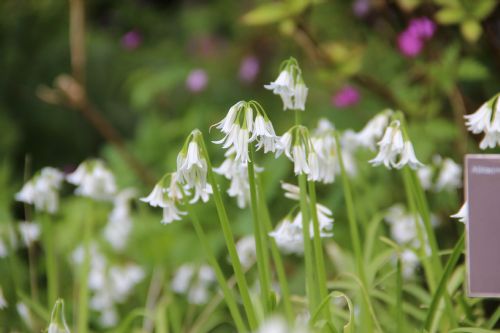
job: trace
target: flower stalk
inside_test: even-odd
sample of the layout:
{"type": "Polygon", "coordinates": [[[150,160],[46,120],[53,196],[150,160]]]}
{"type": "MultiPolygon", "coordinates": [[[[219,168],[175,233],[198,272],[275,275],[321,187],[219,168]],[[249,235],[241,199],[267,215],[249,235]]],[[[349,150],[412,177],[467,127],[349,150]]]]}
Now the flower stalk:
{"type": "Polygon", "coordinates": [[[93,212],[93,204],[92,199],[88,199],[88,212],[86,221],[84,221],[83,230],[84,259],[79,272],[79,286],[77,328],[77,332],[82,333],[88,333],[88,312],[89,288],[88,281],[90,269],[91,259],[90,257],[93,228],[94,218],[91,212],[93,212]]]}
{"type": "Polygon", "coordinates": [[[57,299],[58,295],[58,284],[59,286],[58,277],[58,269],[56,253],[55,249],[54,232],[52,224],[53,222],[48,214],[44,214],[40,214],[42,220],[43,228],[44,243],[46,264],[47,284],[47,299],[49,306],[55,303],[57,299]]]}

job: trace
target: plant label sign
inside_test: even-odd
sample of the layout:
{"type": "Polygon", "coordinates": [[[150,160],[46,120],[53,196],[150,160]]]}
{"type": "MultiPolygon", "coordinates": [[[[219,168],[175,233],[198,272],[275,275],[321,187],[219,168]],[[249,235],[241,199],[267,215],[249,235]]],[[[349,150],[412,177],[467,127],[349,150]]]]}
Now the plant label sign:
{"type": "Polygon", "coordinates": [[[478,155],[467,155],[465,166],[465,196],[468,203],[468,213],[466,225],[467,237],[466,252],[468,284],[468,294],[472,297],[500,297],[500,155],[478,155]]]}

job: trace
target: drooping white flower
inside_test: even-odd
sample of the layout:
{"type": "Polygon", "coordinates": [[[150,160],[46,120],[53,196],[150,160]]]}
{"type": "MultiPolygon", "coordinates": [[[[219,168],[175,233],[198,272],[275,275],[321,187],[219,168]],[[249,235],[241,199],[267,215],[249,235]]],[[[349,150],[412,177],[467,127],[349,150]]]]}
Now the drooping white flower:
{"type": "Polygon", "coordinates": [[[399,169],[407,165],[412,169],[416,169],[424,165],[416,158],[412,143],[408,138],[404,137],[399,120],[394,120],[386,129],[382,138],[378,143],[379,151],[376,157],[369,161],[374,167],[383,164],[387,169],[395,168],[399,169]]]}
{"type": "Polygon", "coordinates": [[[458,221],[463,222],[461,223],[467,224],[468,222],[468,203],[466,200],[458,212],[450,216],[453,218],[458,219],[458,221]]]}
{"type": "Polygon", "coordinates": [[[164,188],[158,183],[154,187],[151,193],[146,197],[141,198],[140,200],[149,204],[150,206],[155,207],[162,207],[162,208],[167,206],[167,200],[165,192],[166,189],[164,188]]]}
{"type": "Polygon", "coordinates": [[[66,178],[68,182],[77,186],[75,193],[79,195],[97,200],[111,200],[116,192],[116,186],[114,176],[113,174],[101,160],[88,160],[81,163],[75,171],[67,176],[66,178]]]}
{"type": "Polygon", "coordinates": [[[447,190],[449,191],[459,189],[462,185],[462,167],[449,158],[445,158],[442,163],[441,169],[437,178],[435,187],[437,191],[447,190]]]}
{"type": "Polygon", "coordinates": [[[25,303],[19,301],[16,305],[16,309],[19,316],[30,330],[34,330],[34,323],[30,311],[28,307],[25,303]]]}
{"type": "Polygon", "coordinates": [[[41,231],[40,226],[38,223],[34,222],[20,222],[18,226],[24,245],[28,247],[39,239],[41,231]]]}
{"type": "MultiPolygon", "coordinates": [[[[311,173],[309,180],[319,181],[327,184],[333,182],[336,174],[340,173],[335,135],[334,137],[335,130],[334,126],[327,120],[323,118],[319,122],[311,137],[312,146],[313,146],[317,160],[317,166],[311,166],[315,163],[314,158],[311,159],[312,163],[310,161],[311,173]]],[[[356,167],[350,165],[348,169],[351,170],[356,167]]]]}
{"type": "Polygon", "coordinates": [[[264,86],[266,89],[270,90],[275,94],[280,96],[283,102],[283,109],[298,110],[305,111],[305,103],[307,98],[308,90],[303,80],[301,70],[296,60],[291,58],[283,62],[282,67],[283,68],[280,72],[276,80],[264,86]]]}
{"type": "Polygon", "coordinates": [[[186,295],[190,304],[203,304],[207,302],[209,298],[209,288],[215,283],[215,274],[212,268],[208,265],[204,265],[197,267],[191,264],[184,264],[177,269],[171,284],[172,290],[176,293],[186,295]]]}
{"type": "MultiPolygon", "coordinates": [[[[248,178],[248,166],[234,160],[233,156],[228,156],[224,161],[218,168],[214,168],[213,171],[223,176],[230,180],[230,185],[227,192],[230,197],[235,197],[237,200],[238,207],[245,208],[249,204],[250,200],[250,190],[248,178]]],[[[257,171],[262,170],[259,168],[254,169],[257,171]]]]}
{"type": "MultiPolygon", "coordinates": [[[[195,203],[200,199],[204,202],[209,201],[209,196],[212,192],[212,187],[207,181],[207,175],[208,169],[207,162],[200,147],[199,140],[201,140],[201,132],[198,130],[194,130],[189,136],[187,142],[177,156],[177,168],[176,177],[178,177],[180,183],[184,184],[187,190],[193,189],[193,197],[189,203],[195,203]]],[[[175,216],[175,209],[171,209],[166,212],[170,216],[175,216]]]]}
{"type": "Polygon", "coordinates": [[[66,322],[64,311],[64,303],[62,299],[58,299],[55,304],[52,311],[49,326],[46,333],[70,333],[69,327],[66,322]]]}
{"type": "Polygon", "coordinates": [[[15,197],[17,201],[20,201],[25,203],[34,205],[36,210],[50,213],[54,213],[58,210],[59,202],[59,196],[58,191],[60,190],[62,182],[64,178],[63,174],[57,169],[49,167],[45,167],[24,185],[20,192],[17,193],[15,197]]]}
{"type": "Polygon", "coordinates": [[[493,148],[500,144],[500,111],[499,94],[497,94],[489,100],[481,105],[481,107],[474,113],[464,116],[467,129],[474,134],[484,133],[485,134],[480,144],[480,149],[493,148]]]}
{"type": "Polygon", "coordinates": [[[7,308],[8,304],[3,293],[3,291],[0,285],[0,310],[2,310],[6,308],[7,308]]]}
{"type": "Polygon", "coordinates": [[[401,252],[402,272],[403,278],[408,279],[409,279],[414,276],[415,276],[415,271],[418,267],[420,265],[420,261],[414,250],[408,249],[404,249],[402,253],[401,252]]]}
{"type": "Polygon", "coordinates": [[[391,115],[393,114],[393,110],[384,110],[375,116],[367,123],[363,129],[351,138],[357,143],[357,145],[368,148],[375,151],[377,141],[381,138],[383,134],[385,129],[388,125],[390,120],[391,115]]]}
{"type": "Polygon", "coordinates": [[[244,269],[248,269],[255,263],[257,259],[256,254],[256,250],[255,239],[253,235],[251,235],[240,238],[236,244],[236,248],[238,255],[240,261],[244,269]]]}
{"type": "Polygon", "coordinates": [[[136,193],[135,189],[125,189],[117,194],[114,200],[114,207],[108,218],[108,222],[103,231],[104,237],[115,250],[120,251],[124,249],[127,243],[129,235],[132,229],[132,219],[130,213],[130,200],[135,197],[136,193]]]}
{"type": "Polygon", "coordinates": [[[466,124],[468,130],[474,134],[478,134],[486,131],[490,127],[493,109],[492,102],[491,100],[486,102],[475,112],[471,114],[463,116],[466,120],[465,124],[466,124]]]}
{"type": "Polygon", "coordinates": [[[420,168],[419,168],[416,173],[419,179],[421,185],[423,189],[428,190],[432,188],[433,186],[432,182],[433,174],[433,168],[430,166],[425,166],[420,168]]]}
{"type": "Polygon", "coordinates": [[[290,216],[288,216],[281,221],[273,231],[268,234],[274,238],[278,247],[282,251],[286,254],[302,254],[304,250],[304,242],[302,230],[302,226],[296,223],[294,223],[290,216]]]}

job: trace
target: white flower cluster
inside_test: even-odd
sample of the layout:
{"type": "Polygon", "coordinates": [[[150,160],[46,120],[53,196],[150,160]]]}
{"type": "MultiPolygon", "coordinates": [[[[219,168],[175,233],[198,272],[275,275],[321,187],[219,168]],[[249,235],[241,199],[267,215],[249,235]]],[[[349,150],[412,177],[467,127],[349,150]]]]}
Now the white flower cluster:
{"type": "Polygon", "coordinates": [[[33,243],[37,241],[40,237],[41,231],[40,225],[38,223],[34,222],[30,222],[22,221],[24,222],[20,222],[18,226],[21,237],[22,240],[25,246],[28,247],[33,243]]]}
{"type": "Polygon", "coordinates": [[[109,215],[107,224],[104,229],[103,233],[105,238],[113,248],[114,250],[119,251],[123,250],[126,246],[129,235],[132,229],[132,221],[130,209],[130,202],[136,195],[136,191],[133,189],[125,189],[117,194],[114,199],[114,207],[109,215]]]}
{"type": "Polygon", "coordinates": [[[151,193],[146,197],[139,199],[142,201],[147,203],[153,207],[161,207],[163,210],[163,217],[161,223],[164,224],[168,224],[176,220],[182,220],[182,215],[186,215],[186,212],[181,211],[177,206],[177,202],[183,198],[183,191],[180,187],[178,173],[171,173],[163,177],[154,187],[151,193]],[[168,179],[170,177],[170,182],[168,186],[165,185],[168,179]]]}
{"type": "MultiPolygon", "coordinates": [[[[101,313],[100,322],[103,327],[110,327],[116,325],[119,319],[115,304],[119,303],[123,303],[133,290],[134,287],[144,278],[145,274],[142,268],[134,264],[116,265],[110,265],[105,257],[98,249],[97,244],[93,243],[90,248],[90,257],[91,259],[90,270],[88,278],[89,288],[93,293],[89,304],[90,308],[101,313]]],[[[74,263],[80,265],[84,262],[85,250],[80,246],[73,252],[72,257],[74,263]]]]}
{"type": "Polygon", "coordinates": [[[95,200],[112,200],[117,190],[113,173],[109,170],[103,161],[98,159],[93,159],[91,160],[87,160],[81,163],[73,173],[69,174],[66,178],[69,183],[77,186],[75,194],[91,198],[95,200]]]}
{"type": "Polygon", "coordinates": [[[472,114],[463,116],[466,120],[465,124],[466,124],[468,130],[474,134],[484,133],[485,134],[479,145],[480,149],[493,148],[499,144],[500,144],[500,105],[498,97],[498,94],[483,104],[477,111],[472,114]]]}
{"type": "Polygon", "coordinates": [[[256,101],[239,101],[230,108],[226,116],[219,122],[213,125],[223,133],[224,137],[220,140],[213,142],[221,145],[226,151],[226,157],[234,155],[234,160],[246,165],[250,159],[248,145],[252,142],[256,142],[257,150],[264,149],[264,153],[275,152],[278,139],[276,135],[272,124],[264,110],[256,101]]]}
{"type": "Polygon", "coordinates": [[[59,170],[51,167],[46,167],[42,169],[29,180],[15,196],[15,200],[29,204],[33,204],[36,210],[41,212],[56,213],[59,206],[59,196],[58,191],[60,190],[64,176],[59,170]]]}
{"type": "Polygon", "coordinates": [[[273,316],[266,319],[254,333],[307,333],[312,332],[308,328],[306,322],[298,323],[292,326],[283,318],[277,316],[273,316]]]}
{"type": "MultiPolygon", "coordinates": [[[[303,221],[301,212],[298,212],[293,219],[291,214],[287,215],[277,226],[274,231],[270,232],[269,235],[275,239],[277,245],[284,253],[291,254],[302,254],[304,250],[303,227],[303,221]]],[[[329,237],[333,236],[332,230],[334,221],[331,210],[320,204],[316,204],[316,211],[318,218],[320,234],[321,237],[329,237]]],[[[282,187],[285,192],[284,196],[292,200],[299,201],[300,199],[300,190],[298,186],[286,183],[282,183],[282,187]]],[[[312,221],[309,225],[311,238],[314,237],[314,231],[312,221]]]]}
{"type": "Polygon", "coordinates": [[[469,215],[468,203],[466,200],[461,207],[458,212],[453,215],[450,216],[453,218],[458,219],[458,221],[463,223],[466,224],[468,223],[468,213],[469,215]]]}
{"type": "Polygon", "coordinates": [[[387,109],[379,113],[372,118],[359,133],[354,132],[350,133],[352,141],[355,146],[359,146],[367,148],[373,151],[377,150],[376,149],[377,143],[379,139],[383,136],[385,130],[389,124],[391,117],[394,113],[392,110],[387,109]]]}
{"type": "Polygon", "coordinates": [[[417,170],[417,174],[420,180],[422,187],[427,190],[432,190],[436,192],[445,191],[452,191],[462,187],[462,167],[449,158],[443,158],[437,154],[433,159],[433,164],[425,166],[417,170]]]}
{"type": "Polygon", "coordinates": [[[303,80],[301,70],[297,62],[293,57],[283,62],[281,70],[276,80],[267,85],[263,85],[266,89],[270,90],[275,94],[280,96],[283,102],[283,110],[298,110],[305,111],[305,103],[307,98],[308,90],[303,80]]]}
{"type": "Polygon", "coordinates": [[[210,294],[210,288],[215,284],[216,278],[213,269],[207,265],[202,265],[198,267],[192,264],[184,264],[178,268],[174,275],[171,285],[172,290],[176,293],[186,295],[189,303],[199,305],[207,302],[210,294]]]}
{"type": "Polygon", "coordinates": [[[255,239],[253,235],[249,235],[243,237],[238,240],[236,244],[236,248],[240,262],[244,269],[248,269],[255,263],[257,259],[256,250],[255,239]]]}
{"type": "Polygon", "coordinates": [[[374,167],[383,164],[387,169],[395,168],[399,169],[407,165],[412,169],[416,169],[424,165],[417,160],[412,143],[409,139],[405,138],[401,129],[401,125],[399,120],[393,120],[389,126],[385,130],[383,137],[378,143],[379,151],[376,157],[369,161],[374,167]]]}
{"type": "Polygon", "coordinates": [[[334,182],[336,174],[340,172],[337,149],[336,146],[335,129],[332,123],[325,118],[319,120],[317,128],[313,131],[313,135],[311,136],[311,140],[314,151],[317,155],[318,169],[317,175],[315,175],[314,180],[322,182],[326,184],[334,182]]]}

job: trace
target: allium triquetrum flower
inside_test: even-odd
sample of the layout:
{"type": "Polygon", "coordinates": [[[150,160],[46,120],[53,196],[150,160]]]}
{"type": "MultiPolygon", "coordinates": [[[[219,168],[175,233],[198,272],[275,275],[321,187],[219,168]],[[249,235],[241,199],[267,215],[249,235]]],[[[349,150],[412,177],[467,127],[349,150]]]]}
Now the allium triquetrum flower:
{"type": "Polygon", "coordinates": [[[474,134],[485,133],[483,139],[480,143],[480,149],[493,148],[500,144],[500,112],[499,93],[486,102],[475,112],[473,114],[465,115],[466,123],[467,129],[474,134]]]}
{"type": "Polygon", "coordinates": [[[48,329],[47,328],[47,333],[70,333],[69,327],[66,322],[64,311],[64,303],[62,299],[58,299],[55,304],[51,314],[51,317],[48,329]]]}
{"type": "Polygon", "coordinates": [[[67,176],[66,178],[68,182],[77,186],[75,193],[79,195],[97,200],[111,200],[114,196],[117,190],[113,173],[109,170],[103,161],[96,159],[95,159],[82,162],[75,171],[67,176]]]}
{"type": "Polygon", "coordinates": [[[54,168],[46,167],[42,169],[29,180],[15,196],[16,200],[29,204],[33,204],[36,210],[50,213],[54,213],[58,210],[59,202],[59,196],[58,191],[60,190],[62,182],[64,178],[63,173],[54,168]]]}
{"type": "Polygon", "coordinates": [[[298,110],[304,111],[308,92],[308,89],[305,84],[303,79],[301,70],[296,59],[292,58],[284,61],[281,66],[280,72],[276,80],[264,86],[267,90],[272,90],[274,94],[280,95],[283,102],[283,109],[298,110]]]}

